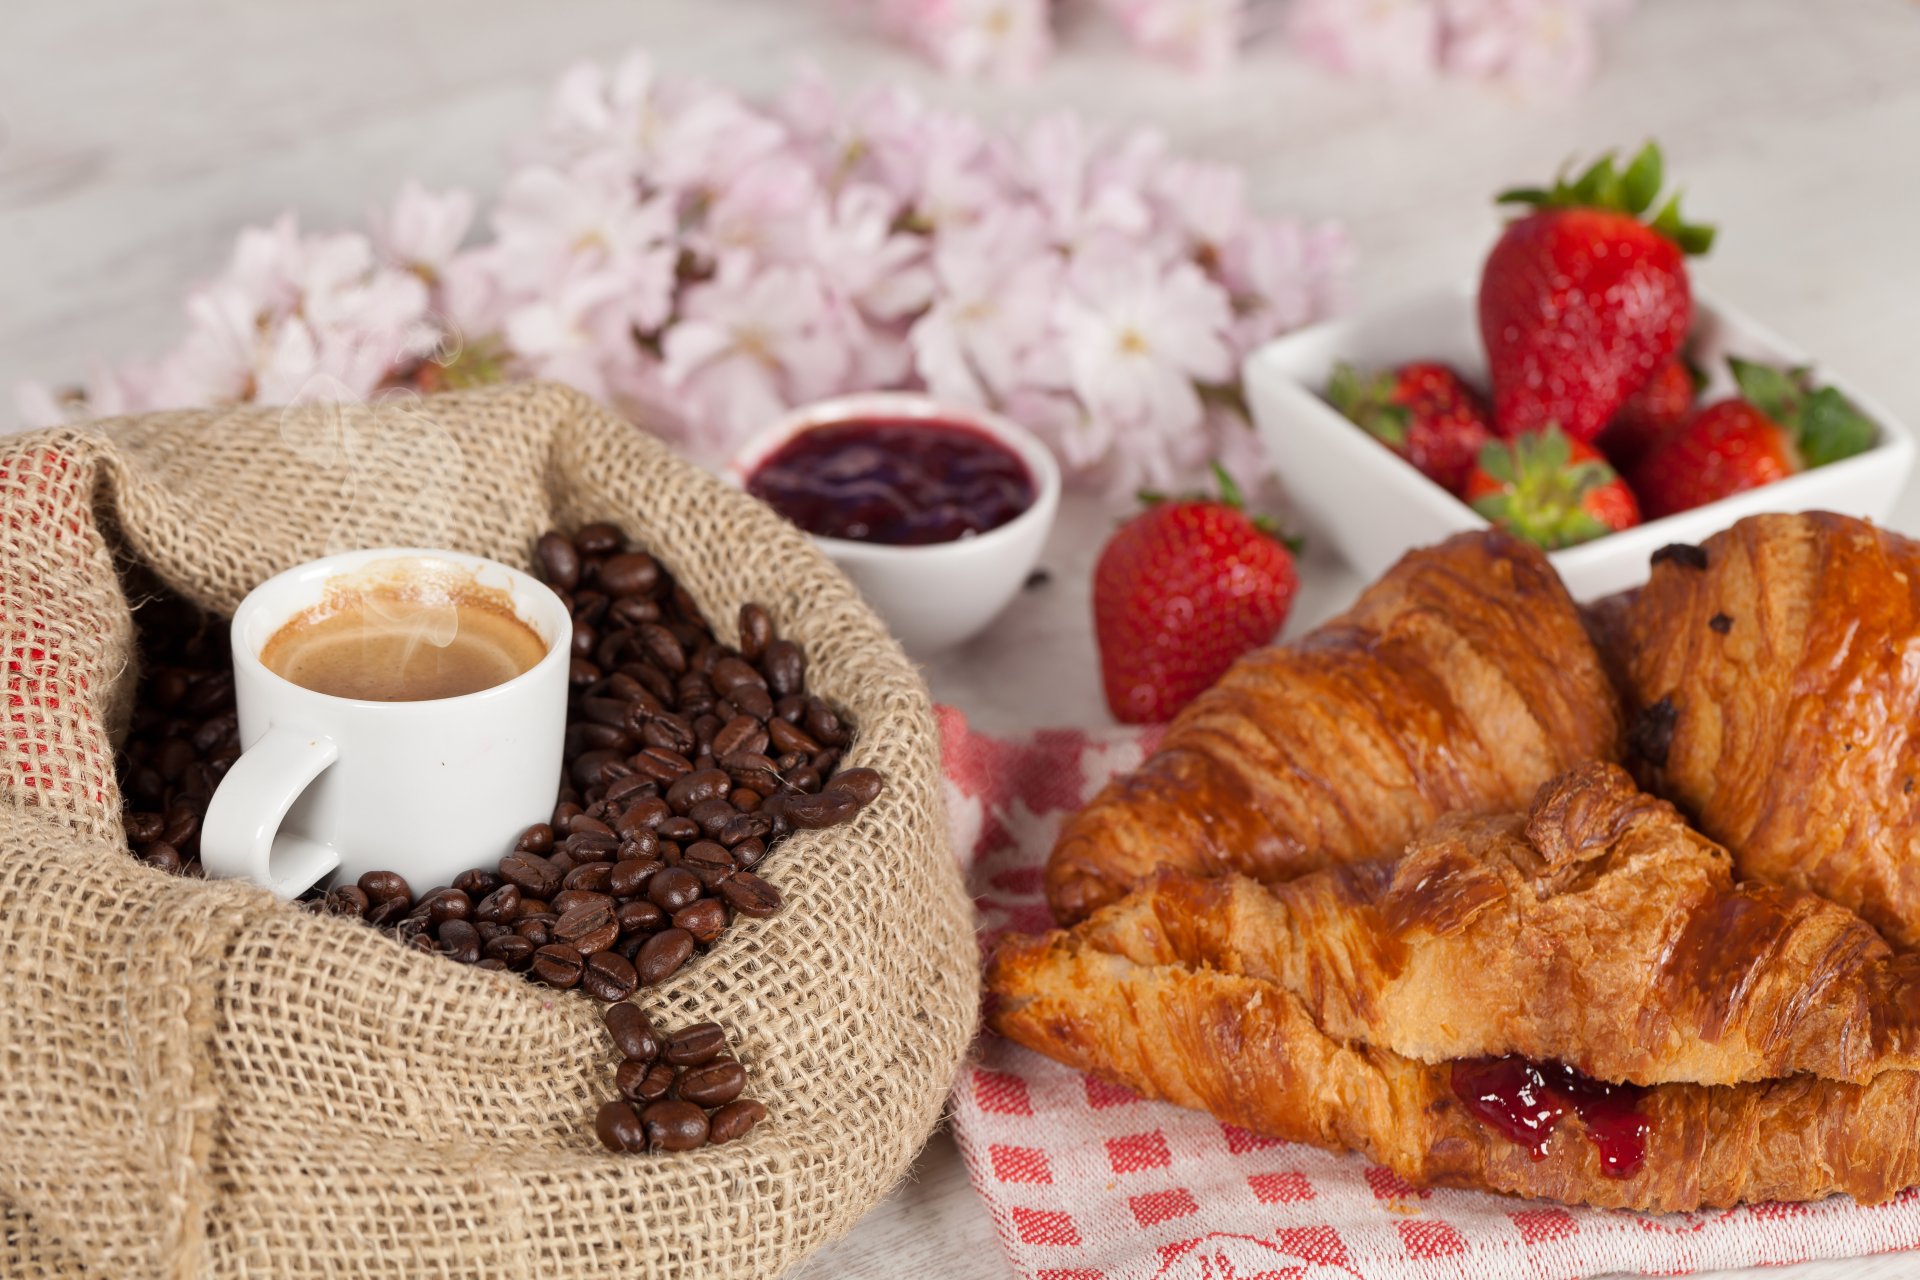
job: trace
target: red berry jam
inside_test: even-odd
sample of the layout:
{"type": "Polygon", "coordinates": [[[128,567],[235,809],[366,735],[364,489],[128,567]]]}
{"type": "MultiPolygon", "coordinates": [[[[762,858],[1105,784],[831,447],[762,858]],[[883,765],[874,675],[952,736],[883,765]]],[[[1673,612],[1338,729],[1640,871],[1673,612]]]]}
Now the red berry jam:
{"type": "Polygon", "coordinates": [[[983,533],[1011,521],[1031,506],[1036,495],[1034,482],[1021,458],[982,431],[951,422],[874,419],[829,424],[802,431],[767,457],[748,478],[747,490],[804,530],[817,535],[893,545],[923,545],[955,541],[983,533]]]}
{"type": "Polygon", "coordinates": [[[1586,1134],[1600,1158],[1603,1173],[1614,1178],[1630,1178],[1644,1163],[1648,1121],[1639,1109],[1646,1087],[1597,1081],[1561,1063],[1536,1063],[1513,1056],[1455,1061],[1452,1065],[1452,1088],[1471,1114],[1515,1143],[1527,1148],[1536,1160],[1546,1157],[1554,1129],[1569,1108],[1579,1115],[1586,1134]]]}

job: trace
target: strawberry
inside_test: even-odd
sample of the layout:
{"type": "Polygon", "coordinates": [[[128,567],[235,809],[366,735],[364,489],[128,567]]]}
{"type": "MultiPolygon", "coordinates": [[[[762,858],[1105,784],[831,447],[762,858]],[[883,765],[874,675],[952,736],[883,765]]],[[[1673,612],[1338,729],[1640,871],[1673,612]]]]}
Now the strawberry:
{"type": "Polygon", "coordinates": [[[1221,499],[1149,500],[1148,509],[1125,523],[1105,546],[1094,574],[1093,609],[1105,694],[1114,717],[1127,724],[1168,721],[1184,705],[1215,682],[1240,655],[1270,641],[1287,617],[1298,583],[1292,552],[1267,523],[1248,517],[1230,477],[1216,465],[1221,499]]]}
{"type": "Polygon", "coordinates": [[[1683,257],[1709,249],[1713,230],[1682,223],[1676,195],[1648,224],[1641,220],[1663,185],[1661,153],[1649,142],[1622,174],[1605,155],[1574,182],[1506,192],[1498,200],[1534,209],[1507,226],[1485,262],[1479,293],[1479,324],[1490,359],[1495,429],[1507,438],[1556,423],[1577,441],[1592,441],[1630,396],[1673,359],[1688,331],[1693,306],[1683,257]]]}
{"type": "Polygon", "coordinates": [[[1328,388],[1328,399],[1340,411],[1440,485],[1457,495],[1484,444],[1491,438],[1490,417],[1482,396],[1453,369],[1441,363],[1415,362],[1364,379],[1350,364],[1336,364],[1328,388]]]}
{"type": "Polygon", "coordinates": [[[1463,493],[1474,509],[1501,528],[1549,550],[1570,546],[1641,523],[1634,494],[1596,449],[1550,426],[1544,432],[1524,434],[1509,441],[1493,441],[1485,447],[1463,493]]]}
{"type": "Polygon", "coordinates": [[[1687,420],[1694,406],[1701,381],[1700,374],[1683,359],[1675,359],[1661,369],[1646,385],[1629,397],[1595,442],[1617,469],[1627,473],[1655,445],[1687,420]]]}
{"type": "Polygon", "coordinates": [[[1689,509],[1864,451],[1871,446],[1878,431],[1872,421],[1835,388],[1814,388],[1807,368],[1783,369],[1730,358],[1729,363],[1741,395],[1704,408],[1683,428],[1666,439],[1645,457],[1634,473],[1635,486],[1651,515],[1662,516],[1689,509]]]}

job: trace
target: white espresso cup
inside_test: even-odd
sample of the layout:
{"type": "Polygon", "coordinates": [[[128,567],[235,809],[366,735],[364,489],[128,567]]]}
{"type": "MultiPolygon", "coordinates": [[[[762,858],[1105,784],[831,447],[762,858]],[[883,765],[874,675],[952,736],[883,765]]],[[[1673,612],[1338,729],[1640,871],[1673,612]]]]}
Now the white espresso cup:
{"type": "Polygon", "coordinates": [[[523,829],[550,816],[561,778],[572,624],[568,609],[552,589],[523,573],[485,558],[439,550],[388,548],[343,553],[303,564],[263,582],[243,600],[230,626],[242,755],[222,778],[204,818],[200,859],[208,875],[245,878],[290,899],[336,871],[343,884],[375,869],[397,871],[419,893],[505,855],[523,829]],[[414,572],[443,579],[452,574],[507,602],[547,648],[537,664],[501,684],[460,696],[414,701],[365,701],[318,692],[294,683],[263,665],[261,650],[289,621],[325,602],[329,587],[372,572],[391,582],[414,572]]]}

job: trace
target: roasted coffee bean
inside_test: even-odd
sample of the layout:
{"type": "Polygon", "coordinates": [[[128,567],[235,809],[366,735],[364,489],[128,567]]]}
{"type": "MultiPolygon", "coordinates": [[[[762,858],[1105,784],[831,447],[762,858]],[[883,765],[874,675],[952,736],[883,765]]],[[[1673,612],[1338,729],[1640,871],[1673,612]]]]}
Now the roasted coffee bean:
{"type": "Polygon", "coordinates": [[[667,980],[685,964],[693,953],[693,940],[691,935],[683,929],[669,928],[651,936],[641,948],[635,959],[637,975],[642,986],[655,986],[667,980]]]}
{"type": "Polygon", "coordinates": [[[805,653],[793,642],[783,639],[777,639],[769,643],[759,666],[765,674],[768,688],[775,698],[805,693],[805,653]]]}
{"type": "Polygon", "coordinates": [[[679,814],[686,814],[693,805],[709,800],[723,799],[731,787],[731,780],[725,772],[716,768],[692,771],[678,779],[668,787],[665,798],[672,809],[679,814]]]}
{"type": "Polygon", "coordinates": [[[579,983],[585,965],[581,954],[571,946],[556,943],[540,947],[534,954],[531,969],[534,977],[550,986],[568,990],[579,983]]]}
{"type": "Polygon", "coordinates": [[[466,894],[477,903],[497,890],[503,882],[495,872],[480,868],[474,868],[462,873],[453,880],[452,887],[466,894]]]}
{"type": "Polygon", "coordinates": [[[198,833],[198,818],[191,807],[182,803],[176,803],[166,810],[166,823],[162,838],[177,848],[186,848],[198,833]]]}
{"type": "Polygon", "coordinates": [[[719,890],[722,896],[735,911],[752,918],[767,918],[777,914],[782,905],[782,897],[776,888],[750,871],[741,870],[720,885],[719,890]]]}
{"type": "Polygon", "coordinates": [[[765,1119],[768,1110],[759,1101],[740,1099],[729,1103],[715,1111],[710,1119],[708,1141],[716,1145],[736,1140],[746,1135],[756,1124],[765,1119]]]}
{"type": "Polygon", "coordinates": [[[843,791],[829,790],[811,794],[787,794],[771,798],[767,805],[778,806],[772,817],[783,817],[791,826],[801,829],[817,829],[834,826],[854,816],[862,806],[856,795],[843,791]]]}
{"type": "MultiPolygon", "coordinates": [[[[623,816],[624,820],[635,826],[643,826],[651,829],[672,815],[671,809],[664,799],[656,795],[646,797],[634,802],[623,816]]],[[[632,835],[632,830],[624,830],[621,834],[632,835]]]]}
{"type": "Polygon", "coordinates": [[[476,921],[507,923],[517,919],[523,895],[521,889],[516,885],[506,882],[479,901],[474,910],[473,917],[476,921]]]}
{"type": "Polygon", "coordinates": [[[616,596],[649,595],[658,584],[660,577],[658,566],[652,557],[643,552],[629,552],[611,557],[598,566],[598,580],[605,589],[616,596]]]}
{"type": "Polygon", "coordinates": [[[615,1047],[625,1059],[649,1062],[657,1058],[662,1048],[661,1040],[645,1012],[631,1003],[622,1002],[615,1004],[606,1011],[604,1019],[615,1047]]]}
{"type": "Polygon", "coordinates": [[[549,945],[552,941],[552,917],[545,915],[525,917],[514,922],[514,933],[532,943],[536,949],[549,945]]]}
{"type": "Polygon", "coordinates": [[[642,623],[659,621],[662,612],[656,601],[642,597],[628,596],[615,599],[608,612],[623,627],[635,627],[642,623]]]}
{"type": "MultiPolygon", "coordinates": [[[[734,807],[742,816],[750,814],[759,808],[764,798],[762,793],[750,788],[736,787],[728,793],[727,803],[734,807]]],[[[722,843],[727,842],[723,836],[722,843]]]]}
{"type": "Polygon", "coordinates": [[[548,823],[536,823],[524,830],[519,836],[514,850],[539,854],[545,854],[554,844],[554,830],[548,823]]]}
{"type": "Polygon", "coordinates": [[[411,908],[410,898],[400,897],[374,904],[369,910],[366,916],[367,922],[377,928],[384,928],[397,923],[406,917],[411,908]]]}
{"type": "Polygon", "coordinates": [[[625,534],[617,525],[607,522],[594,522],[581,527],[573,536],[574,544],[584,556],[602,556],[622,551],[626,546],[625,534]]]}
{"type": "Polygon", "coordinates": [[[676,1066],[690,1066],[708,1062],[725,1050],[726,1044],[725,1032],[717,1023],[709,1021],[690,1025],[668,1035],[665,1040],[663,1054],[664,1060],[676,1066]]]}
{"type": "Polygon", "coordinates": [[[713,890],[737,869],[732,856],[725,847],[712,841],[700,841],[689,846],[683,853],[678,872],[691,873],[706,890],[713,890]]]}
{"type": "Polygon", "coordinates": [[[459,918],[449,918],[437,927],[436,936],[444,953],[459,963],[471,964],[480,960],[482,943],[477,930],[467,920],[459,918]]]}
{"type": "Polygon", "coordinates": [[[796,724],[802,723],[808,710],[810,700],[802,695],[795,694],[779,698],[775,704],[774,714],[780,718],[796,724]]]}
{"type": "Polygon", "coordinates": [[[472,921],[483,945],[499,937],[511,935],[511,926],[503,923],[483,921],[472,921]]]}
{"type": "Polygon", "coordinates": [[[126,815],[124,824],[129,840],[136,845],[148,844],[160,839],[164,831],[165,821],[161,814],[152,812],[139,812],[126,815]]]}
{"type": "Polygon", "coordinates": [[[621,904],[616,910],[616,918],[624,936],[651,933],[663,927],[668,916],[656,904],[644,898],[638,898],[621,904]]]}
{"type": "Polygon", "coordinates": [[[371,871],[362,875],[357,882],[359,888],[366,892],[371,903],[377,906],[396,900],[405,900],[410,906],[412,899],[411,890],[404,878],[392,871],[371,871]]]}
{"type": "Polygon", "coordinates": [[[636,772],[664,785],[669,784],[693,770],[691,762],[677,753],[662,747],[649,747],[630,757],[630,763],[636,772]]]}
{"type": "Polygon", "coordinates": [[[555,896],[550,905],[553,911],[559,915],[564,915],[582,906],[604,904],[611,908],[613,901],[612,895],[606,893],[588,890],[564,890],[555,896]]]}
{"type": "Polygon", "coordinates": [[[545,900],[560,889],[564,876],[547,858],[535,853],[522,851],[510,854],[499,862],[498,869],[502,879],[520,888],[524,895],[545,900]]]}
{"type": "Polygon", "coordinates": [[[687,717],[672,713],[664,713],[648,718],[641,729],[640,737],[645,746],[667,750],[683,758],[696,750],[698,737],[687,717]]]}
{"type": "Polygon", "coordinates": [[[750,837],[728,847],[738,869],[750,870],[764,858],[766,851],[764,841],[756,837],[750,837]]]}
{"type": "Polygon", "coordinates": [[[587,696],[580,698],[577,703],[580,713],[587,721],[617,729],[626,729],[628,708],[627,703],[616,698],[587,696]]]}
{"type": "Polygon", "coordinates": [[[811,756],[822,748],[804,729],[776,717],[768,722],[767,728],[772,745],[780,753],[797,753],[811,756]]]}
{"type": "Polygon", "coordinates": [[[656,829],[656,833],[662,841],[672,841],[678,843],[685,843],[699,838],[702,833],[697,823],[683,816],[675,816],[662,821],[656,829]]]}
{"type": "Polygon", "coordinates": [[[820,699],[808,699],[805,717],[800,721],[814,739],[829,746],[846,746],[851,737],[841,719],[834,710],[820,699]]]}
{"type": "Polygon", "coordinates": [[[509,968],[504,961],[490,957],[484,957],[474,965],[476,969],[488,971],[505,971],[509,968]]]}
{"type": "MultiPolygon", "coordinates": [[[[620,727],[588,722],[576,722],[567,726],[563,749],[567,757],[577,760],[582,755],[589,752],[608,752],[622,756],[638,745],[633,737],[620,727]]],[[[598,777],[596,773],[589,776],[589,782],[598,777]]]]}
{"type": "Polygon", "coordinates": [[[535,554],[544,581],[565,591],[571,591],[578,585],[580,577],[580,559],[573,543],[557,532],[549,532],[542,535],[536,543],[535,554]]]}
{"type": "MultiPolygon", "coordinates": [[[[567,838],[563,849],[578,864],[612,862],[622,839],[610,830],[596,831],[585,831],[577,830],[567,838]]],[[[593,822],[596,826],[605,827],[596,820],[583,816],[575,821],[576,827],[585,822],[593,822]]]]}
{"type": "Polygon", "coordinates": [[[788,767],[785,776],[786,791],[810,794],[816,793],[821,790],[822,780],[819,771],[807,763],[804,755],[794,753],[801,763],[796,767],[788,767]]]}
{"type": "Polygon", "coordinates": [[[582,903],[561,915],[553,926],[553,935],[558,943],[569,945],[583,957],[609,949],[618,940],[619,929],[610,900],[603,897],[595,901],[582,903]]]}
{"type": "Polygon", "coordinates": [[[682,867],[667,867],[654,875],[647,886],[647,898],[669,914],[701,897],[702,883],[693,872],[682,867]]]}
{"type": "Polygon", "coordinates": [[[564,797],[557,802],[549,825],[553,841],[559,841],[571,830],[571,823],[582,811],[576,797],[564,797]]]}
{"type": "Polygon", "coordinates": [[[687,668],[685,652],[679,641],[667,627],[657,623],[642,623],[636,630],[636,634],[649,659],[663,671],[676,675],[685,672],[687,668]]]}
{"type": "MultiPolygon", "coordinates": [[[[649,788],[656,785],[636,773],[613,781],[608,787],[604,801],[613,812],[624,812],[625,808],[645,797],[649,788]]],[[[619,830],[610,826],[610,830],[619,830]]]]}
{"type": "Polygon", "coordinates": [[[761,721],[770,721],[773,717],[773,700],[768,692],[756,686],[743,686],[736,690],[732,700],[736,710],[761,721]]]}
{"type": "Polygon", "coordinates": [[[469,920],[472,913],[472,903],[466,894],[450,887],[435,889],[415,904],[415,912],[425,911],[431,925],[436,927],[447,920],[469,920]]]}
{"type": "Polygon", "coordinates": [[[656,857],[637,857],[624,859],[612,865],[606,890],[616,897],[624,898],[637,896],[646,892],[647,881],[666,864],[656,857]]]}
{"type": "Polygon", "coordinates": [[[611,951],[603,950],[587,957],[580,982],[581,990],[592,998],[609,1003],[626,1000],[636,989],[638,975],[632,963],[611,951]]]}
{"type": "Polygon", "coordinates": [[[233,697],[234,678],[231,670],[220,670],[203,676],[193,682],[182,704],[182,710],[194,715],[205,715],[213,713],[232,703],[233,697]]]}
{"type": "Polygon", "coordinates": [[[675,1091],[680,1098],[706,1108],[716,1107],[732,1102],[745,1090],[746,1074],[741,1064],[732,1058],[723,1056],[683,1071],[676,1082],[675,1091]]]}
{"type": "Polygon", "coordinates": [[[730,697],[735,689],[745,685],[753,685],[765,689],[767,685],[766,679],[748,663],[740,658],[724,655],[713,664],[709,678],[713,688],[721,696],[730,697]]]}
{"type": "Polygon", "coordinates": [[[715,942],[723,933],[728,922],[727,908],[719,899],[702,898],[675,912],[671,918],[673,927],[686,930],[696,942],[705,945],[715,942]]]}
{"type": "Polygon", "coordinates": [[[569,685],[576,689],[594,684],[602,678],[602,671],[596,664],[584,658],[569,657],[569,685]]]}
{"type": "Polygon", "coordinates": [[[523,894],[516,920],[545,917],[550,921],[554,914],[548,901],[523,894]]]}
{"type": "Polygon", "coordinates": [[[768,611],[759,603],[749,602],[742,606],[739,615],[739,647],[742,657],[749,662],[758,662],[774,637],[774,628],[768,611]]]}
{"type": "Polygon", "coordinates": [[[531,964],[536,948],[532,941],[515,933],[509,933],[483,943],[483,956],[501,960],[508,969],[515,971],[523,971],[531,964]]]}
{"type": "Polygon", "coordinates": [[[676,1073],[672,1067],[664,1063],[629,1058],[620,1064],[615,1073],[615,1086],[622,1096],[638,1103],[654,1102],[666,1097],[675,1081],[676,1073]]]}
{"type": "Polygon", "coordinates": [[[646,1129],[632,1105],[626,1101],[612,1100],[603,1104],[596,1114],[595,1131],[600,1141],[607,1149],[617,1152],[638,1152],[645,1149],[648,1141],[646,1129]]]}
{"type": "Polygon", "coordinates": [[[765,751],[770,741],[766,726],[751,716],[737,715],[725,723],[713,736],[710,744],[713,754],[719,758],[745,753],[757,754],[765,751]]]}
{"type": "Polygon", "coordinates": [[[329,914],[363,919],[372,904],[367,893],[356,884],[334,886],[325,896],[325,910],[329,914]]]}
{"type": "Polygon", "coordinates": [[[591,658],[599,641],[599,632],[591,622],[581,617],[576,617],[572,624],[570,649],[573,657],[584,658],[591,658]]]}
{"type": "Polygon", "coordinates": [[[436,954],[439,950],[438,944],[430,933],[421,933],[407,936],[404,944],[411,950],[425,954],[436,954]]]}
{"type": "Polygon", "coordinates": [[[881,774],[870,768],[861,767],[842,770],[829,780],[827,789],[849,793],[863,806],[872,803],[884,789],[884,780],[881,774]]]}
{"type": "Polygon", "coordinates": [[[675,1152],[692,1150],[706,1144],[709,1126],[705,1113],[697,1105],[679,1100],[662,1100],[648,1105],[641,1114],[649,1150],[675,1152]]]}
{"type": "Polygon", "coordinates": [[[707,839],[714,839],[728,822],[741,816],[726,798],[720,798],[700,802],[690,807],[685,816],[696,824],[707,839]]]}
{"type": "Polygon", "coordinates": [[[155,841],[141,850],[140,856],[147,865],[168,874],[178,874],[184,866],[184,859],[175,847],[165,841],[155,841]]]}
{"type": "Polygon", "coordinates": [[[606,861],[583,864],[569,872],[563,881],[564,887],[562,891],[604,893],[608,891],[610,879],[614,863],[606,861]]]}

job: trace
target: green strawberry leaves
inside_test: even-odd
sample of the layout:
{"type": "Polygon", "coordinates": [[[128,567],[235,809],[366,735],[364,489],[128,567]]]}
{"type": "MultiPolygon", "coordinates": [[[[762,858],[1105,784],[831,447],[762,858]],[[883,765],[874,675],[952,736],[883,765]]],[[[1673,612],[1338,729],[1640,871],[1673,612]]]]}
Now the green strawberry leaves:
{"type": "MultiPolygon", "coordinates": [[[[1143,489],[1136,491],[1136,498],[1143,506],[1150,507],[1169,502],[1189,502],[1214,503],[1243,513],[1245,509],[1244,493],[1231,474],[1217,459],[1208,463],[1218,490],[1217,496],[1199,492],[1172,496],[1162,491],[1143,489]]],[[[1249,524],[1261,533],[1279,542],[1297,556],[1306,546],[1304,537],[1284,531],[1275,518],[1269,515],[1247,516],[1249,524]]]]}
{"type": "Polygon", "coordinates": [[[1411,415],[1405,407],[1391,402],[1396,383],[1393,371],[1383,371],[1371,377],[1363,377],[1350,363],[1338,362],[1329,377],[1327,399],[1342,414],[1396,451],[1405,447],[1411,423],[1411,415]]]}
{"type": "Polygon", "coordinates": [[[1809,367],[1782,368],[1729,357],[1728,362],[1742,398],[1790,434],[1808,467],[1817,467],[1858,454],[1872,447],[1879,433],[1876,424],[1835,388],[1814,386],[1809,367]]]}
{"type": "Polygon", "coordinates": [[[1470,505],[1489,521],[1545,549],[1554,550],[1594,539],[1611,531],[1605,523],[1584,507],[1586,496],[1618,479],[1610,467],[1598,460],[1573,461],[1571,440],[1552,424],[1545,431],[1523,435],[1509,441],[1492,441],[1483,447],[1478,464],[1481,471],[1500,485],[1499,491],[1476,498],[1470,505]]]}
{"type": "MultiPolygon", "coordinates": [[[[1605,153],[1570,183],[1563,174],[1551,188],[1525,187],[1506,190],[1496,197],[1497,204],[1521,204],[1537,209],[1594,208],[1618,211],[1644,220],[1664,185],[1664,160],[1657,145],[1649,140],[1622,171],[1617,167],[1614,152],[1605,153]]],[[[1685,222],[1681,214],[1678,192],[1647,222],[1651,228],[1675,243],[1687,255],[1700,255],[1709,252],[1715,236],[1715,227],[1685,222]]]]}

